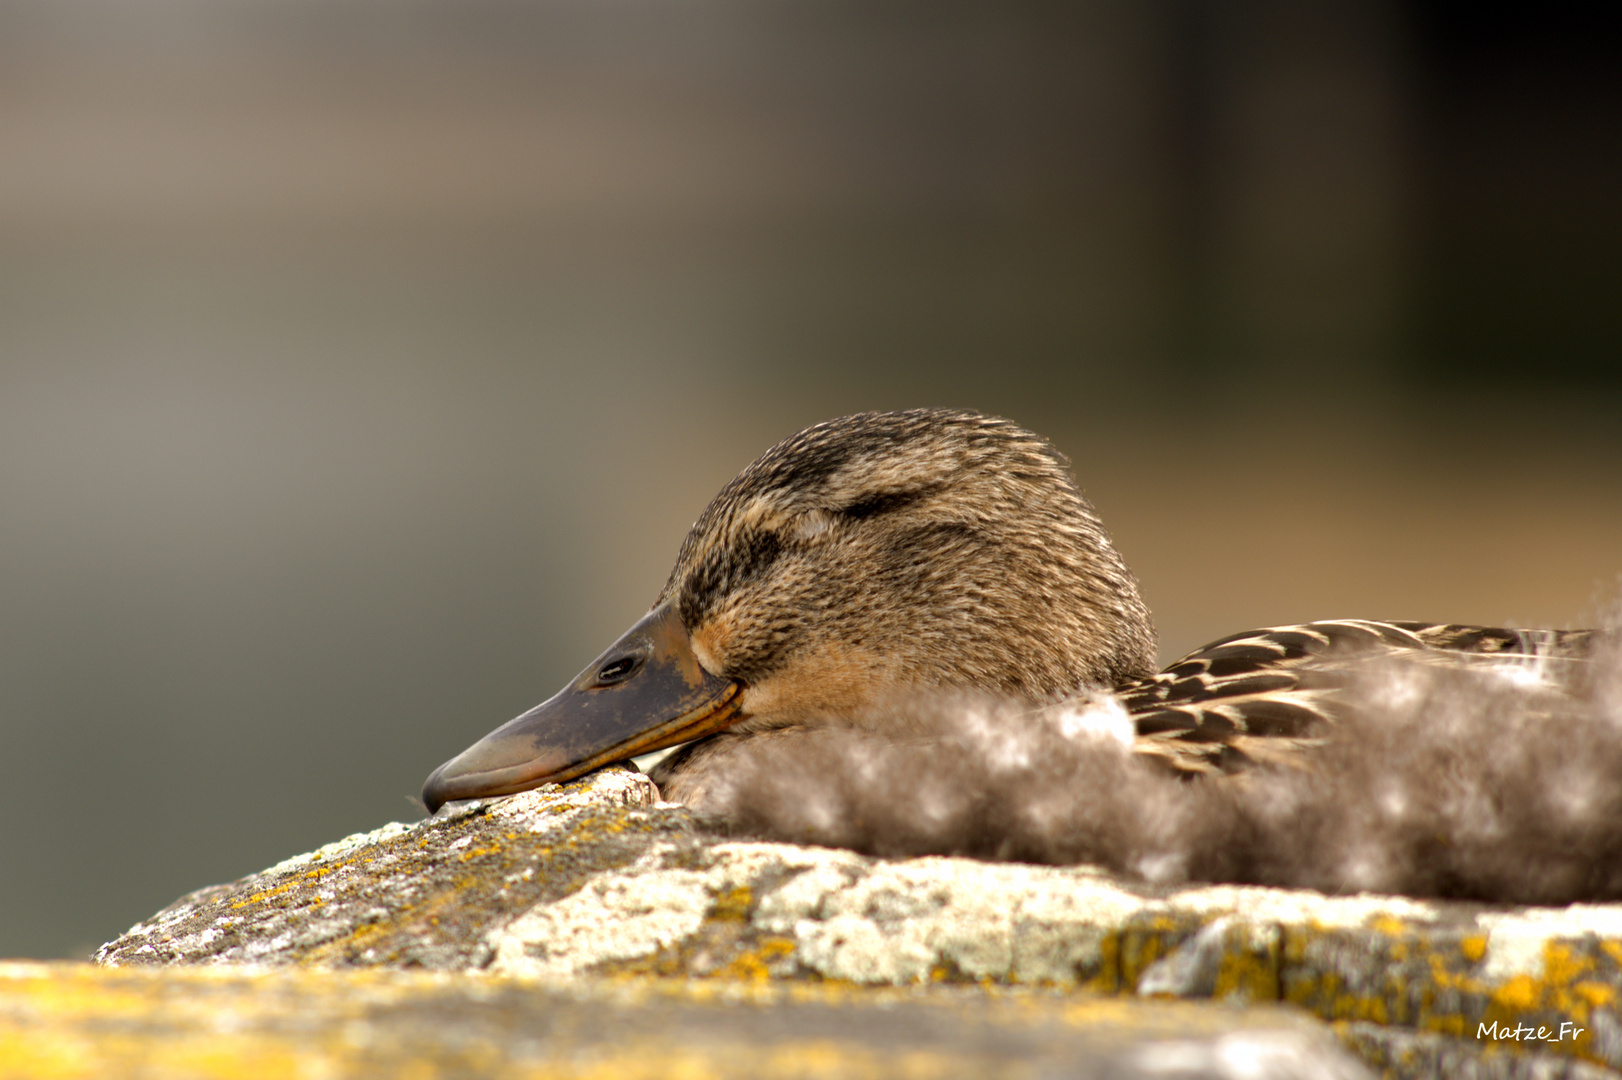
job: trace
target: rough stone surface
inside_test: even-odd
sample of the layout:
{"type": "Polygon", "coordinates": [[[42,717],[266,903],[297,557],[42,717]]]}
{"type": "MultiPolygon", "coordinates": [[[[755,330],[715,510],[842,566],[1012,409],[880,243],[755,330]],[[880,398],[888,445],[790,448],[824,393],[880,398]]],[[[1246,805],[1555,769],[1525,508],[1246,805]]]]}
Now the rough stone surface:
{"type": "Polygon", "coordinates": [[[831,849],[727,841],[706,833],[686,810],[657,803],[652,785],[629,770],[608,770],[572,784],[460,807],[413,826],[396,825],[340,842],[235,883],[192,894],[103,948],[97,958],[106,965],[235,964],[478,970],[489,975],[587,989],[607,979],[660,975],[716,985],[829,984],[851,987],[1040,987],[1058,991],[1213,999],[1232,1005],[1286,1002],[1337,1025],[1344,1040],[1391,1075],[1599,1076],[1622,1065],[1622,905],[1527,909],[1234,886],[1158,887],[1120,880],[1093,868],[992,864],[953,858],[882,860],[831,849]]]}
{"type": "Polygon", "coordinates": [[[97,961],[112,964],[234,963],[385,966],[459,969],[484,967],[491,959],[488,933],[537,905],[565,898],[602,871],[631,864],[660,837],[672,846],[699,846],[682,811],[651,812],[658,790],[639,773],[615,768],[574,783],[503,800],[464,803],[414,825],[392,824],[370,833],[351,836],[231,884],[202,889],[177,901],[98,952],[97,961]]]}
{"type": "Polygon", "coordinates": [[[410,1077],[414,1080],[484,1077],[732,1078],[739,1077],[1076,1078],[1187,1078],[1369,1080],[1371,1075],[1320,1026],[1282,1007],[1237,1011],[1208,1003],[1150,1002],[1026,991],[985,992],[961,987],[911,990],[803,986],[791,988],[661,980],[555,984],[491,976],[380,972],[106,970],[83,965],[0,965],[0,1076],[44,1078],[410,1077]]]}

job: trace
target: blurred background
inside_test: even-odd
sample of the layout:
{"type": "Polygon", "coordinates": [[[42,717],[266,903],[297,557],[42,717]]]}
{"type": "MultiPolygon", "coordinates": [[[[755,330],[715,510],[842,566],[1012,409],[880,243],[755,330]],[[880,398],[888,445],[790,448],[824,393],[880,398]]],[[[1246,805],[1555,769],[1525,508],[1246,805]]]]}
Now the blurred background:
{"type": "Polygon", "coordinates": [[[720,486],[765,447],[811,422],[852,411],[939,403],[1002,413],[1050,436],[1066,451],[1156,610],[1166,660],[1231,630],[1318,617],[1359,616],[1562,626],[1593,621],[1622,572],[1622,163],[1616,40],[1571,4],[1093,0],[1058,3],[861,0],[0,0],[0,918],[0,956],[79,956],[180,895],[357,831],[421,815],[413,799],[429,769],[559,687],[648,606],[691,520],[720,486]]]}

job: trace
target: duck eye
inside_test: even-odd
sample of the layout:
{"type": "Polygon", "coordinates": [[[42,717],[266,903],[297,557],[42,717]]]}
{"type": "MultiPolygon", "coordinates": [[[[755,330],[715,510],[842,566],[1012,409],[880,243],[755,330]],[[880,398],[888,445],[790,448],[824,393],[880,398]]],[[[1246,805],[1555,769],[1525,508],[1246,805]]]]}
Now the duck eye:
{"type": "Polygon", "coordinates": [[[791,525],[788,530],[789,534],[798,540],[811,540],[825,532],[832,523],[830,515],[823,510],[813,509],[802,513],[791,525]]]}
{"type": "Polygon", "coordinates": [[[623,681],[631,675],[640,666],[641,658],[634,656],[624,656],[613,660],[604,665],[598,672],[596,678],[596,686],[602,686],[613,685],[623,681]]]}

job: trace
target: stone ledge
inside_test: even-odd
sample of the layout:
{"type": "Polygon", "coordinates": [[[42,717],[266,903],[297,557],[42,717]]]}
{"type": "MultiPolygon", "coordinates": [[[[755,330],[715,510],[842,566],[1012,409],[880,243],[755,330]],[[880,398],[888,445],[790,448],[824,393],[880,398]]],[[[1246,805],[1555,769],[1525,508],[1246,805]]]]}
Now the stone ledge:
{"type": "Polygon", "coordinates": [[[415,1080],[457,1077],[906,1077],[914,1079],[991,1077],[1311,1077],[1365,1080],[1370,1076],[1321,1026],[1283,1007],[1236,1011],[1209,1003],[1151,1002],[1026,991],[987,992],[965,988],[762,987],[642,979],[558,985],[484,975],[246,969],[131,971],[65,964],[0,964],[0,1076],[51,1078],[411,1077],[415,1080]]]}
{"type": "Polygon", "coordinates": [[[967,984],[1292,1004],[1362,1035],[1352,1043],[1404,1076],[1404,1060],[1491,1059],[1500,1076],[1534,1064],[1622,1066],[1622,905],[1527,909],[1236,886],[1157,887],[1118,879],[1094,868],[993,864],[954,858],[880,860],[834,849],[726,841],[706,834],[684,809],[660,804],[644,777],[609,769],[591,777],[347,839],[238,882],[187,897],[100,950],[106,964],[233,964],[478,970],[560,986],[633,975],[748,983],[812,982],[871,987],[967,984]],[[1502,1033],[1531,1026],[1562,1035],[1535,1045],[1502,1033]],[[1477,1037],[1495,1023],[1500,1037],[1477,1037]]]}
{"type": "Polygon", "coordinates": [[[295,857],[229,885],[208,887],[182,898],[97,951],[97,962],[115,965],[225,963],[386,966],[448,970],[484,967],[491,957],[487,934],[534,907],[572,894],[597,873],[634,862],[658,836],[696,845],[687,815],[679,810],[651,812],[658,790],[640,774],[615,768],[576,782],[502,800],[462,804],[413,825],[391,824],[295,857]]]}

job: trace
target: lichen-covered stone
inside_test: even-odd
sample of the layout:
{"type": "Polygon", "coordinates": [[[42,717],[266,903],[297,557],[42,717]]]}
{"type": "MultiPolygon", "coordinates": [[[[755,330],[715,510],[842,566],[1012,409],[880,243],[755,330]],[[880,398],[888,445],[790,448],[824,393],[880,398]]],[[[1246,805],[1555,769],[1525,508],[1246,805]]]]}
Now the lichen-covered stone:
{"type": "Polygon", "coordinates": [[[1365,1022],[1335,1024],[1343,1042],[1388,1076],[1435,1078],[1450,1080],[1615,1080],[1617,1073],[1609,1068],[1536,1047],[1515,1053],[1482,1046],[1481,1042],[1365,1022]]]}
{"type": "Polygon", "coordinates": [[[707,833],[685,809],[658,803],[656,789],[630,770],[606,770],[580,781],[458,808],[412,826],[396,825],[340,842],[238,882],[188,896],[103,948],[97,958],[109,965],[250,963],[326,967],[425,967],[584,987],[615,978],[650,976],[760,985],[778,981],[869,987],[1017,986],[1295,1005],[1342,1027],[1354,1044],[1394,1075],[1426,1075],[1427,1062],[1470,1060],[1493,1076],[1550,1075],[1549,1068],[1622,1066],[1622,905],[1527,909],[1236,886],[1160,887],[1119,879],[1092,867],[1044,867],[939,857],[887,861],[833,849],[732,841],[707,833]],[[1558,1036],[1528,1040],[1527,1030],[1558,1036]]]}
{"type": "Polygon", "coordinates": [[[658,789],[635,771],[611,768],[584,780],[500,800],[467,803],[411,826],[393,824],[330,844],[229,885],[206,888],[182,898],[98,951],[96,961],[109,965],[224,963],[387,966],[460,969],[484,967],[490,960],[489,931],[538,905],[569,896],[597,873],[632,863],[661,837],[666,851],[696,845],[687,814],[674,808],[651,813],[658,789]]]}
{"type": "Polygon", "coordinates": [[[0,1076],[41,1080],[153,1078],[321,1077],[500,1078],[843,1078],[1152,1077],[1369,1080],[1369,1074],[1319,1025],[1279,1007],[1237,1013],[1208,1003],[1146,1002],[1035,992],[986,992],[938,987],[921,992],[829,986],[788,988],[676,981],[569,982],[557,984],[473,974],[454,976],[391,971],[107,970],[84,965],[0,964],[0,1076]]]}

